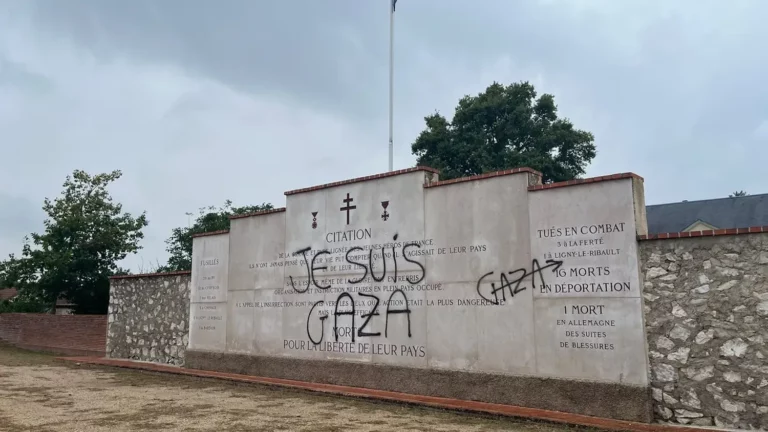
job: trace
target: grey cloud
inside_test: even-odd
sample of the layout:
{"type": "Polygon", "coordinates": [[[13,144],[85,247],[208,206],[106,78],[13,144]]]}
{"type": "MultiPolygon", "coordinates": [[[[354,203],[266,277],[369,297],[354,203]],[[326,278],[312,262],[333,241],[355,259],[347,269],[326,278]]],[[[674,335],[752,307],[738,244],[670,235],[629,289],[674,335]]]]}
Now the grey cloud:
{"type": "MultiPolygon", "coordinates": [[[[70,0],[66,1],[6,0],[0,8],[0,55],[13,63],[14,107],[0,106],[0,145],[11,166],[0,182],[28,175],[29,185],[15,194],[40,197],[74,168],[104,171],[120,166],[126,186],[116,194],[136,213],[147,208],[151,222],[147,237],[145,262],[161,254],[169,228],[187,222],[184,213],[231,198],[240,205],[269,201],[282,206],[282,191],[386,170],[388,35],[388,0],[224,0],[216,2],[197,0],[70,0]],[[23,81],[50,84],[47,92],[37,93],[23,81]],[[35,50],[36,69],[19,60],[35,50]]],[[[548,0],[532,1],[400,0],[396,17],[395,128],[396,168],[414,163],[408,146],[423,128],[423,117],[437,110],[450,117],[459,97],[481,91],[491,82],[533,81],[538,91],[554,93],[562,115],[595,134],[598,153],[588,175],[633,171],[645,177],[647,203],[719,197],[742,188],[751,193],[768,192],[768,181],[760,174],[768,154],[768,81],[768,59],[760,55],[768,34],[760,19],[768,15],[768,3],[759,0],[732,2],[688,0],[548,0]]]]}
{"type": "Polygon", "coordinates": [[[3,260],[10,253],[19,253],[24,237],[33,232],[38,232],[42,229],[42,225],[45,215],[41,208],[42,204],[42,199],[40,204],[34,203],[25,198],[8,194],[0,191],[0,260],[3,260]]]}
{"type": "Polygon", "coordinates": [[[239,0],[218,2],[177,0],[161,1],[143,0],[130,2],[112,1],[75,0],[66,2],[38,2],[33,15],[41,27],[52,34],[70,38],[106,60],[128,55],[147,62],[179,64],[191,72],[215,79],[244,91],[278,95],[295,99],[319,107],[342,110],[368,116],[380,114],[372,98],[386,94],[386,87],[377,93],[370,90],[386,80],[387,22],[386,7],[378,7],[372,2],[345,0],[333,2],[301,1],[272,2],[239,0]],[[371,32],[373,26],[381,27],[379,33],[371,32]],[[371,67],[378,64],[380,70],[371,67]]]}
{"type": "Polygon", "coordinates": [[[16,63],[0,57],[0,88],[4,87],[11,88],[22,91],[30,95],[37,95],[49,92],[53,89],[53,85],[48,78],[40,74],[29,71],[24,65],[16,63]]]}

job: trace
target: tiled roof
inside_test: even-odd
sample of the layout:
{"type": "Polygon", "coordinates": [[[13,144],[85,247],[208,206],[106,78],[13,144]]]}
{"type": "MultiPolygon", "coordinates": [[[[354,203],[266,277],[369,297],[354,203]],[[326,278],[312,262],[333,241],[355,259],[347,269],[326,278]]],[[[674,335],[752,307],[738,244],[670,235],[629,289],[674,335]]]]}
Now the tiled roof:
{"type": "Polygon", "coordinates": [[[646,206],[646,213],[649,233],[681,232],[697,221],[701,221],[713,226],[718,229],[741,228],[768,225],[768,194],[742,196],[696,201],[685,201],[681,202],[646,206]]]}

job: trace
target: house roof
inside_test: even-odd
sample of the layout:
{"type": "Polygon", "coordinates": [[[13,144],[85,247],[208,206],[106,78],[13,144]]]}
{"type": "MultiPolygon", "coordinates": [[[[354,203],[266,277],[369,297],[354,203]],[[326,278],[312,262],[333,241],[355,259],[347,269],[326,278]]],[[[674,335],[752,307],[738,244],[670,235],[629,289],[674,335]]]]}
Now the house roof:
{"type": "Polygon", "coordinates": [[[15,297],[18,293],[17,289],[15,288],[8,288],[4,289],[0,289],[0,301],[6,300],[15,297]]]}
{"type": "Polygon", "coordinates": [[[698,220],[720,229],[735,228],[742,228],[768,225],[768,194],[734,197],[653,205],[646,206],[646,214],[649,234],[654,234],[670,232],[681,232],[698,220]]]}

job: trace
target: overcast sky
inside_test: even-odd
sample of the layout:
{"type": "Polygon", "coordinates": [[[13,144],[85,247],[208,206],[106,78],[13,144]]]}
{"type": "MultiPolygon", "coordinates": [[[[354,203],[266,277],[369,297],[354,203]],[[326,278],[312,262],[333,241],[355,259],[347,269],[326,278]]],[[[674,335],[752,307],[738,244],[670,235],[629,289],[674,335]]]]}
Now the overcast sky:
{"type": "MultiPolygon", "coordinates": [[[[125,174],[110,190],[131,213],[148,212],[149,224],[141,253],[126,263],[136,272],[166,258],[164,241],[174,227],[188,224],[185,213],[232,199],[236,206],[266,202],[283,207],[287,190],[387,171],[389,0],[68,0],[62,1],[0,0],[0,257],[20,250],[24,234],[42,229],[42,199],[59,195],[65,177],[77,168],[94,174],[119,169],[125,174]]],[[[478,93],[495,80],[507,84],[527,79],[541,92],[553,93],[561,115],[595,134],[598,154],[588,170],[589,176],[631,171],[644,177],[647,204],[721,197],[741,188],[753,194],[768,192],[768,59],[766,55],[768,2],[761,0],[714,1],[622,0],[400,0],[396,11],[395,86],[395,169],[414,165],[409,146],[423,128],[423,117],[437,110],[450,118],[460,96],[478,93]]]]}

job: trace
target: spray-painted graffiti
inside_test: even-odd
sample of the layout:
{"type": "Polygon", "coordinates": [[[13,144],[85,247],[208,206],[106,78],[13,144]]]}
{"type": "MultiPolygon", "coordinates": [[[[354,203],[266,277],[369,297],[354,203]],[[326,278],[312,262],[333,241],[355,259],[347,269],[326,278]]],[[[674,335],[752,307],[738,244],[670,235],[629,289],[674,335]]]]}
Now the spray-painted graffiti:
{"type": "MultiPolygon", "coordinates": [[[[351,336],[351,341],[355,342],[355,337],[381,337],[381,331],[375,331],[373,318],[379,315],[379,307],[381,300],[377,295],[358,292],[358,296],[364,299],[369,299],[368,304],[372,307],[360,315],[360,319],[364,320],[360,326],[356,326],[355,317],[358,313],[353,296],[347,292],[343,292],[336,298],[333,315],[333,332],[335,340],[338,341],[339,336],[351,336]],[[344,331],[339,325],[340,317],[350,316],[351,322],[351,331],[344,331]],[[338,310],[344,299],[349,299],[350,308],[338,310]]],[[[420,263],[410,258],[407,252],[409,248],[421,248],[420,244],[412,242],[402,245],[400,254],[396,254],[396,246],[392,245],[391,254],[385,254],[383,249],[379,250],[369,249],[368,263],[357,261],[350,255],[356,251],[364,251],[363,247],[354,247],[348,250],[345,256],[345,260],[349,265],[362,269],[363,275],[355,280],[348,279],[347,283],[351,285],[359,284],[366,279],[369,273],[375,282],[383,282],[387,275],[387,258],[391,257],[393,264],[393,270],[390,277],[394,281],[398,281],[398,256],[419,267],[420,276],[408,276],[403,279],[411,285],[420,283],[426,277],[426,268],[420,263]],[[375,272],[378,262],[374,263],[374,258],[381,258],[381,275],[377,276],[375,272]]],[[[406,293],[400,288],[393,290],[385,302],[386,308],[384,328],[384,338],[388,337],[389,315],[406,314],[407,323],[407,336],[411,337],[411,311],[406,293]],[[400,301],[395,300],[396,295],[403,297],[400,301]]],[[[306,293],[312,285],[321,290],[326,290],[330,288],[330,284],[320,285],[315,272],[327,269],[327,266],[319,266],[316,261],[319,256],[331,253],[327,250],[318,251],[310,260],[306,255],[312,248],[308,247],[295,252],[303,255],[307,268],[307,283],[305,287],[297,288],[293,278],[289,276],[291,286],[297,293],[306,293]]],[[[313,313],[317,307],[325,304],[324,299],[314,303],[308,314],[306,327],[308,339],[315,345],[322,343],[325,331],[325,321],[329,315],[318,310],[316,323],[320,322],[319,339],[313,338],[310,326],[312,319],[313,313]]],[[[393,240],[397,241],[398,235],[394,234],[393,240]]]]}
{"type": "Polygon", "coordinates": [[[493,298],[488,297],[483,294],[483,283],[487,277],[491,276],[496,272],[492,271],[483,275],[477,282],[477,291],[479,296],[487,301],[497,305],[507,301],[507,292],[509,292],[510,299],[528,288],[522,285],[526,277],[531,276],[531,285],[532,289],[536,289],[536,277],[539,277],[540,286],[544,286],[544,270],[551,268],[554,274],[562,265],[564,261],[551,260],[547,260],[545,266],[540,266],[537,259],[532,259],[530,272],[525,268],[520,268],[506,273],[502,272],[499,275],[499,286],[497,287],[495,282],[490,282],[490,294],[493,298]]]}
{"type": "MultiPolygon", "coordinates": [[[[366,320],[358,327],[356,327],[355,320],[356,310],[354,300],[351,294],[344,292],[337,297],[333,314],[334,318],[334,322],[333,331],[335,340],[338,341],[339,336],[351,336],[351,341],[355,343],[355,336],[362,337],[377,337],[381,335],[381,331],[375,332],[366,331],[373,316],[379,316],[378,308],[380,301],[376,295],[357,293],[360,297],[366,297],[374,299],[374,304],[372,308],[365,313],[361,314],[361,318],[366,320]],[[339,316],[350,316],[351,318],[351,331],[345,331],[339,324],[339,316]],[[339,307],[343,298],[350,299],[351,309],[340,311],[339,307]]],[[[406,293],[398,289],[391,294],[386,302],[387,306],[385,316],[384,333],[385,337],[388,337],[389,316],[393,314],[406,314],[407,320],[407,333],[409,338],[412,336],[411,331],[411,321],[410,316],[412,312],[408,304],[406,293]],[[393,308],[393,298],[396,294],[400,294],[403,298],[402,307],[393,308]]],[[[329,316],[326,314],[319,314],[317,319],[320,324],[320,336],[319,340],[314,339],[310,328],[313,312],[317,306],[322,306],[325,300],[320,300],[313,305],[308,315],[307,322],[307,335],[311,342],[316,345],[322,343],[325,331],[325,321],[329,316]]]]}

